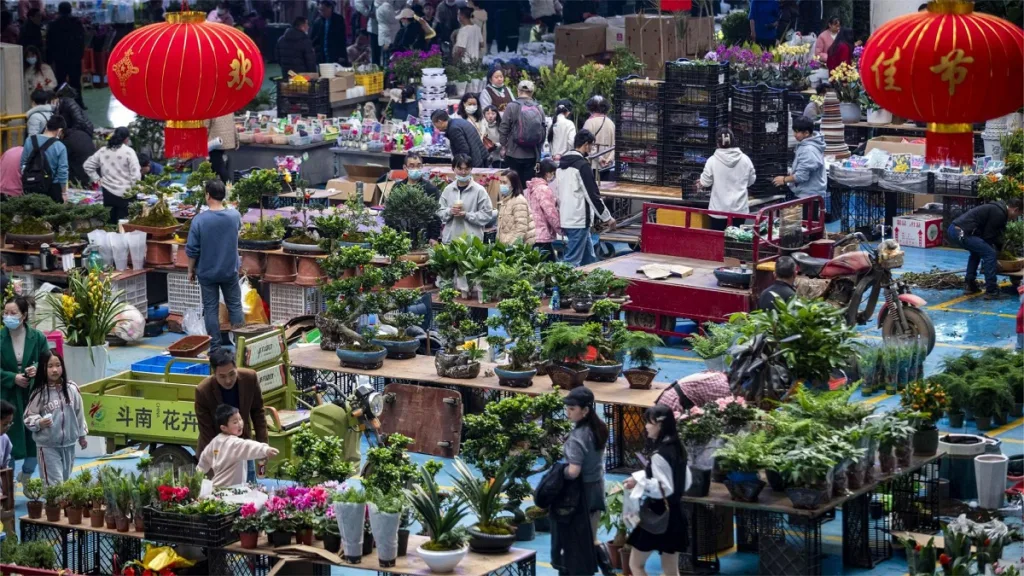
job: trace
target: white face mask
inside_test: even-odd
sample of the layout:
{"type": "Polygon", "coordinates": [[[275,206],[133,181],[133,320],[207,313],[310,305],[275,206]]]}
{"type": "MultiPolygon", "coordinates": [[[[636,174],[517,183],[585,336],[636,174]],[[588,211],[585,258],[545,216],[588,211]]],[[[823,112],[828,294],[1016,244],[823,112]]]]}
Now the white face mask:
{"type": "Polygon", "coordinates": [[[37,58],[35,57],[30,57],[26,58],[26,61],[29,66],[34,66],[37,62],[37,58]]]}
{"type": "Polygon", "coordinates": [[[478,111],[478,106],[474,105],[468,105],[464,108],[468,114],[474,114],[478,111]]]}

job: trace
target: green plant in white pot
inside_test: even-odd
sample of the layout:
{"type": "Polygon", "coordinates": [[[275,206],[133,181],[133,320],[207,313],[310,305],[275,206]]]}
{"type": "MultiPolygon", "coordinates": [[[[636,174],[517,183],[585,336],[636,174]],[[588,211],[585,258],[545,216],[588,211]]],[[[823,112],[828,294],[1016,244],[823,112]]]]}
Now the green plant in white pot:
{"type": "Polygon", "coordinates": [[[737,326],[730,324],[705,323],[703,327],[704,333],[692,335],[688,338],[695,354],[704,360],[708,370],[723,372],[726,370],[726,353],[738,333],[737,326]]]}
{"type": "Polygon", "coordinates": [[[465,501],[458,495],[443,497],[432,473],[422,466],[419,481],[410,489],[405,491],[406,497],[417,514],[423,527],[431,539],[417,548],[417,554],[433,573],[450,573],[465,556],[468,550],[466,529],[458,525],[467,515],[465,501]]]}

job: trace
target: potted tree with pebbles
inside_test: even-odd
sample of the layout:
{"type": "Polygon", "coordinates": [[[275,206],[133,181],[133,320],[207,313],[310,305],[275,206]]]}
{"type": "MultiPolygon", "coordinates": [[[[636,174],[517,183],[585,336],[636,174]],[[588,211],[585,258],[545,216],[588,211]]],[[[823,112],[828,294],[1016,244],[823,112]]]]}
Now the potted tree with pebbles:
{"type": "Polygon", "coordinates": [[[45,492],[45,488],[42,479],[38,478],[30,478],[23,486],[24,497],[28,498],[27,506],[29,519],[38,519],[42,517],[43,509],[42,499],[45,492]]]}
{"type": "Polygon", "coordinates": [[[437,295],[442,308],[435,319],[444,347],[435,355],[434,362],[438,376],[461,379],[476,378],[479,374],[481,365],[479,361],[484,353],[472,341],[470,349],[465,347],[465,339],[471,334],[478,334],[481,328],[471,320],[469,308],[456,300],[459,296],[459,291],[446,287],[437,295]]]}
{"type": "Polygon", "coordinates": [[[512,296],[497,305],[498,314],[487,318],[487,326],[493,329],[505,329],[506,337],[507,362],[503,365],[496,366],[494,370],[499,379],[499,385],[520,388],[530,387],[537,370],[533,365],[537,351],[536,331],[541,322],[537,311],[540,304],[540,300],[527,280],[520,280],[513,287],[512,296]]]}
{"type": "Polygon", "coordinates": [[[454,483],[454,490],[473,510],[477,517],[477,523],[468,530],[470,536],[469,545],[471,550],[478,553],[505,553],[516,541],[515,531],[505,520],[499,519],[498,515],[503,508],[503,494],[510,485],[509,471],[510,467],[508,463],[500,467],[493,478],[477,478],[461,459],[456,459],[455,466],[456,474],[452,476],[454,483]]]}
{"type": "Polygon", "coordinates": [[[559,322],[552,325],[544,334],[541,351],[542,358],[554,363],[548,371],[553,385],[565,390],[569,390],[583,385],[589,373],[589,369],[579,361],[587,352],[591,339],[589,331],[586,327],[559,322]]]}
{"type": "Polygon", "coordinates": [[[758,472],[764,465],[768,456],[766,436],[763,432],[752,433],[742,432],[727,439],[726,444],[715,453],[719,468],[726,473],[726,484],[732,499],[744,502],[756,502],[765,482],[759,479],[758,472]]]}
{"type": "Polygon", "coordinates": [[[635,389],[650,389],[658,370],[653,369],[655,362],[654,348],[664,344],[661,338],[653,334],[637,331],[629,331],[623,338],[621,349],[630,354],[630,363],[632,367],[623,373],[629,383],[629,387],[635,389]]]}
{"type": "Polygon", "coordinates": [[[438,573],[451,572],[465,556],[468,550],[466,529],[458,525],[466,516],[466,505],[460,496],[443,497],[433,476],[426,468],[421,468],[420,480],[410,489],[406,491],[406,497],[418,515],[424,528],[429,536],[429,540],[417,548],[417,554],[427,565],[431,572],[438,573]]]}

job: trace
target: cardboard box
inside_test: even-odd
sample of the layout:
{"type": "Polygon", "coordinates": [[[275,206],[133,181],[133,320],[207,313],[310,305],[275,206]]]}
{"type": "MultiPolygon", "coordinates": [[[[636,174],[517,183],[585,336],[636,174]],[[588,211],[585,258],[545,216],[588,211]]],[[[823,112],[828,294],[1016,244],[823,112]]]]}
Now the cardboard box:
{"type": "Polygon", "coordinates": [[[346,166],[347,177],[332,179],[327,182],[326,189],[336,191],[335,195],[330,199],[343,202],[349,199],[351,195],[356,193],[360,183],[362,184],[364,203],[372,205],[378,203],[380,199],[380,189],[377,182],[381,175],[387,172],[387,168],[371,166],[346,166]]]}
{"type": "MultiPolygon", "coordinates": [[[[898,136],[879,136],[868,140],[865,151],[866,154],[877,148],[885,151],[891,154],[908,154],[921,156],[925,156],[925,144],[911,143],[904,142],[905,138],[898,136]]],[[[935,195],[923,194],[914,194],[914,210],[920,209],[929,203],[937,201],[935,195]]]]}
{"type": "Polygon", "coordinates": [[[686,54],[691,56],[702,57],[714,47],[714,19],[711,15],[706,17],[686,17],[685,40],[686,44],[685,49],[686,54]]]}
{"type": "Polygon", "coordinates": [[[606,53],[606,32],[607,26],[603,24],[594,24],[581,23],[569,25],[560,26],[555,29],[555,60],[563,62],[571,70],[575,70],[589,61],[593,56],[606,53]]]}
{"type": "Polygon", "coordinates": [[[676,60],[685,56],[686,40],[679,37],[677,29],[677,17],[669,16],[651,16],[650,15],[628,15],[625,20],[626,26],[626,45],[630,52],[644,63],[646,76],[653,79],[664,79],[664,62],[676,60]]]}
{"type": "Polygon", "coordinates": [[[902,246],[906,247],[929,248],[941,246],[943,242],[942,217],[940,216],[922,214],[893,218],[893,237],[902,246]]]}
{"type": "Polygon", "coordinates": [[[612,52],[618,48],[625,46],[626,32],[624,16],[619,16],[608,19],[606,32],[605,51],[612,52]]]}
{"type": "Polygon", "coordinates": [[[355,86],[355,76],[354,72],[343,72],[335,75],[335,77],[329,80],[329,91],[332,95],[341,92],[343,95],[345,91],[355,86]]]}

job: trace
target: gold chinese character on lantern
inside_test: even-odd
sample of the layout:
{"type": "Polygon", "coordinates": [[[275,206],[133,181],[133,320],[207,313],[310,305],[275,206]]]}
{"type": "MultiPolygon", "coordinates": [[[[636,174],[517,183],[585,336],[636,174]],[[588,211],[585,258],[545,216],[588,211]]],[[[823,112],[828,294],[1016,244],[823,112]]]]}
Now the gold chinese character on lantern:
{"type": "Polygon", "coordinates": [[[967,76],[969,70],[963,65],[974,63],[974,57],[966,56],[964,49],[954,49],[940,59],[940,63],[929,68],[934,73],[941,74],[941,80],[949,83],[949,95],[954,95],[956,85],[963,83],[967,76]]]}
{"type": "Polygon", "coordinates": [[[247,85],[251,87],[253,83],[252,79],[248,77],[252,64],[251,60],[247,58],[240,48],[237,52],[237,57],[230,63],[231,71],[229,74],[229,80],[228,87],[233,88],[237,90],[241,90],[243,86],[247,85]]]}
{"type": "Polygon", "coordinates": [[[881,85],[880,73],[880,68],[884,67],[883,73],[885,78],[884,85],[884,90],[891,91],[902,91],[902,88],[896,85],[895,81],[896,67],[896,63],[900,60],[901,56],[900,47],[896,46],[895,52],[891,58],[885,59],[886,54],[885,50],[880,53],[871,67],[871,70],[874,74],[876,85],[881,85]]]}

